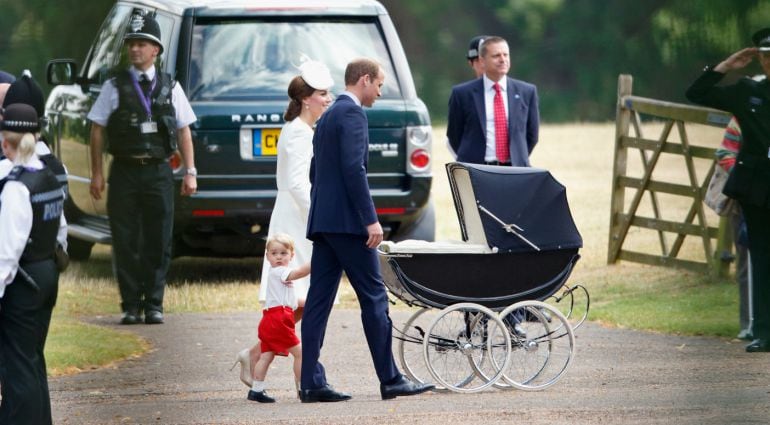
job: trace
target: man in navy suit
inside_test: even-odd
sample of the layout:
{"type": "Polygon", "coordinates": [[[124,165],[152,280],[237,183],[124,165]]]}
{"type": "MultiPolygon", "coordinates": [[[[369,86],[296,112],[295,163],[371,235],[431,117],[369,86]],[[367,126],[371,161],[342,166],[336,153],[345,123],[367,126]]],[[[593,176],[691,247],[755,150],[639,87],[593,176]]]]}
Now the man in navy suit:
{"type": "Polygon", "coordinates": [[[358,59],[348,64],[345,73],[346,89],[318,122],[313,140],[313,157],[310,170],[311,188],[311,202],[308,221],[307,237],[313,241],[314,248],[311,260],[311,281],[301,325],[302,349],[301,388],[300,397],[302,402],[331,402],[349,400],[351,395],[334,390],[326,381],[325,370],[318,360],[328,320],[343,270],[351,282],[360,303],[363,327],[380,385],[381,399],[390,399],[398,396],[418,394],[433,389],[433,385],[415,384],[404,377],[398,370],[392,355],[392,323],[389,317],[387,293],[381,277],[376,248],[383,239],[383,230],[378,220],[370,193],[367,178],[368,150],[368,120],[361,106],[371,107],[381,91],[385,76],[379,64],[369,59],[358,59]]]}
{"type": "Polygon", "coordinates": [[[498,165],[529,166],[529,156],[538,140],[539,124],[539,112],[537,90],[535,86],[529,83],[507,77],[510,67],[509,46],[503,38],[492,36],[484,39],[480,47],[480,57],[484,70],[484,75],[480,78],[453,87],[449,102],[449,108],[447,132],[448,142],[458,161],[472,163],[498,165]]]}

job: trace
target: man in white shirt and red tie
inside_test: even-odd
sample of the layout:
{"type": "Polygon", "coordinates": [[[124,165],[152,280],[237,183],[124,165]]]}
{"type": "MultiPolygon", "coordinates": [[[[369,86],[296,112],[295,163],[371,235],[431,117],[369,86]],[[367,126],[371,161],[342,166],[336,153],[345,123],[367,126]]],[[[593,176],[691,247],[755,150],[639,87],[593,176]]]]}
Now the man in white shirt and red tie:
{"type": "Polygon", "coordinates": [[[491,36],[484,39],[479,50],[480,57],[484,70],[484,76],[453,87],[449,102],[447,134],[449,145],[459,162],[508,166],[530,166],[529,156],[538,140],[539,124],[539,111],[537,89],[533,84],[507,77],[510,67],[510,59],[508,43],[501,37],[491,36]]]}

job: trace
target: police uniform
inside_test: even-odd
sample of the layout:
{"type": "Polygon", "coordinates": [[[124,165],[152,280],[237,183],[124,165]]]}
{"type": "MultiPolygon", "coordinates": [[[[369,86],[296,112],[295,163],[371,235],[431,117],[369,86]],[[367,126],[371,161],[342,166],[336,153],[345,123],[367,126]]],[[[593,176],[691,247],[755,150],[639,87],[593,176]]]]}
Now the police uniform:
{"type": "Polygon", "coordinates": [[[64,193],[65,199],[68,195],[68,175],[67,170],[63,163],[55,156],[53,154],[48,146],[45,142],[39,140],[36,144],[36,153],[43,164],[53,172],[57,180],[60,184],[64,193]]]}
{"type": "MultiPolygon", "coordinates": [[[[760,350],[751,348],[757,341],[747,347],[747,351],[770,351],[770,260],[770,176],[770,83],[767,79],[759,81],[744,77],[733,85],[716,86],[726,75],[707,67],[702,74],[689,88],[686,93],[687,98],[693,102],[733,113],[740,124],[743,140],[734,166],[723,191],[726,195],[739,201],[744,215],[748,232],[752,279],[752,303],[754,318],[751,334],[760,341],[760,350]]],[[[754,37],[755,44],[770,51],[770,28],[758,32],[754,37]]]]}
{"type": "MultiPolygon", "coordinates": [[[[35,155],[25,163],[16,165],[7,176],[0,176],[0,237],[0,366],[0,389],[2,396],[0,407],[0,424],[52,424],[44,350],[51,314],[56,301],[59,275],[54,260],[54,252],[57,241],[66,247],[66,226],[62,212],[64,197],[61,187],[55,176],[35,155]]],[[[27,122],[13,119],[20,106],[27,107],[33,121],[38,122],[33,109],[27,105],[14,104],[7,108],[2,127],[10,131],[17,131],[10,123],[27,122]]]]}
{"type": "MultiPolygon", "coordinates": [[[[107,205],[112,236],[114,268],[120,291],[124,316],[122,324],[137,323],[141,311],[145,312],[146,323],[161,323],[165,281],[171,258],[171,250],[173,219],[174,180],[168,158],[176,148],[177,130],[191,125],[197,119],[184,93],[168,74],[157,72],[154,65],[143,72],[134,67],[120,71],[103,85],[102,90],[88,115],[88,119],[106,129],[108,152],[114,156],[110,169],[107,205]],[[150,321],[150,313],[159,319],[150,321]]],[[[147,38],[160,46],[158,25],[151,17],[140,17],[140,26],[133,26],[125,38],[147,38]]]]}

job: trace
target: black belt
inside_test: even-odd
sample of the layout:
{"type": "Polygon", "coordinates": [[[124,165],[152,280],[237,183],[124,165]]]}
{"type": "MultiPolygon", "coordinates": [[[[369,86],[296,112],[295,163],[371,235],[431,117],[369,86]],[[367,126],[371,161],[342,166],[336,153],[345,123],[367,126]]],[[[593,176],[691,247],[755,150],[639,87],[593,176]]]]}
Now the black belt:
{"type": "Polygon", "coordinates": [[[486,166],[487,165],[504,166],[510,166],[513,164],[509,161],[507,162],[493,161],[485,161],[486,166]]]}
{"type": "Polygon", "coordinates": [[[164,158],[142,157],[119,156],[121,157],[115,157],[114,161],[117,163],[128,165],[144,166],[145,165],[155,165],[163,163],[168,162],[168,159],[164,158]]]}

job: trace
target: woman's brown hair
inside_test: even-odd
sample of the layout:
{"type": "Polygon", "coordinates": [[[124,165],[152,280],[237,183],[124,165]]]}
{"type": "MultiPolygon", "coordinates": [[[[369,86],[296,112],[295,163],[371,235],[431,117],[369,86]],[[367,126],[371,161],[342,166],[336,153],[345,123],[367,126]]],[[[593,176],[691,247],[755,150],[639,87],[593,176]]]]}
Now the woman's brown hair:
{"type": "Polygon", "coordinates": [[[290,83],[287,91],[290,99],[288,106],[284,114],[284,121],[290,121],[296,118],[300,115],[302,108],[302,100],[312,95],[315,91],[315,89],[309,86],[300,76],[295,76],[290,83]]]}

